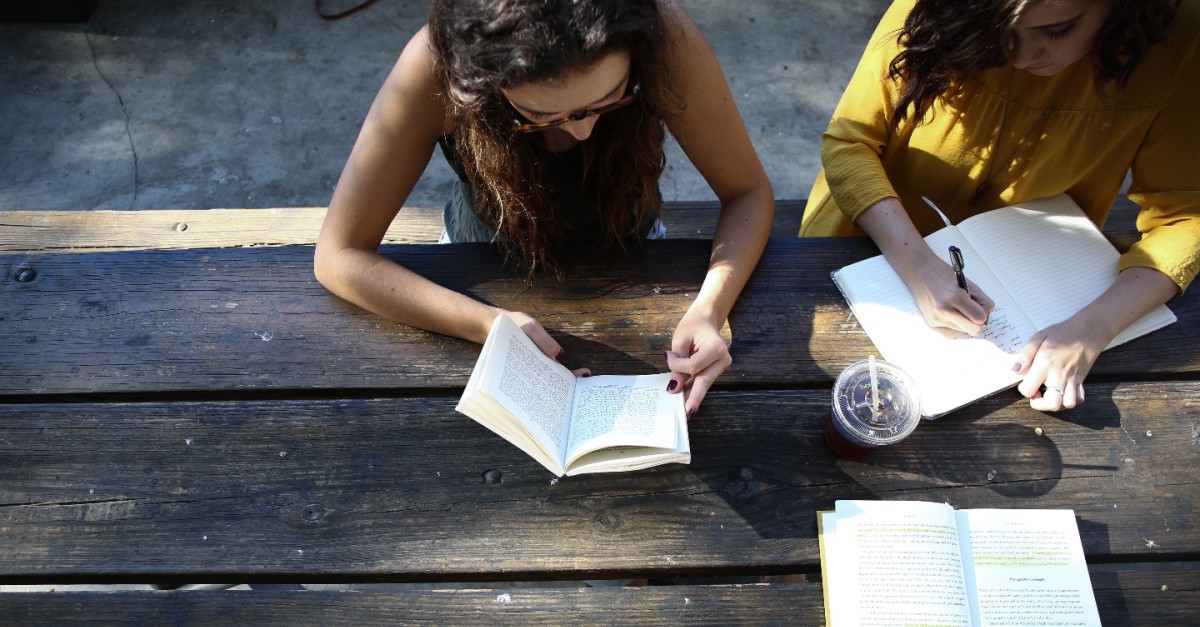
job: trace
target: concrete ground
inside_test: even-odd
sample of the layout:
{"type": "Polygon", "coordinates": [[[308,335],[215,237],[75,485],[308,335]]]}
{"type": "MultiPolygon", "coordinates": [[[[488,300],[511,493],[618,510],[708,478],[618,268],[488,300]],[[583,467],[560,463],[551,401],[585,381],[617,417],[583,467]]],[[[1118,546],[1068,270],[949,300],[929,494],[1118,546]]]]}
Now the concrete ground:
{"type": "MultiPolygon", "coordinates": [[[[326,206],[371,101],[407,39],[424,23],[428,0],[384,0],[338,22],[320,20],[311,2],[293,0],[152,2],[148,0],[101,0],[88,23],[0,23],[0,210],[116,210],[326,206]]],[[[876,22],[889,0],[683,0],[717,53],[752,138],[773,181],[777,199],[805,198],[818,171],[820,136],[876,22]]],[[[713,194],[676,145],[671,146],[663,189],[666,200],[711,200],[713,194]]],[[[408,205],[441,205],[447,197],[454,174],[436,153],[408,205]]],[[[356,4],[356,0],[325,0],[325,11],[333,12],[356,4]]]]}

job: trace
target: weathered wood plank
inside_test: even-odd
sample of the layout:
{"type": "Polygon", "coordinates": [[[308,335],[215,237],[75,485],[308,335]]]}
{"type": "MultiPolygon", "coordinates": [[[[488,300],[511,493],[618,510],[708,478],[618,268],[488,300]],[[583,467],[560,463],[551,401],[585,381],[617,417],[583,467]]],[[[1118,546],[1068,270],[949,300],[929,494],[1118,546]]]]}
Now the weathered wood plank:
{"type": "MultiPolygon", "coordinates": [[[[326,207],[290,207],[286,208],[231,208],[196,210],[97,211],[0,211],[0,253],[71,252],[197,248],[248,247],[314,244],[326,211],[326,207]]],[[[711,239],[719,211],[719,203],[712,201],[676,201],[664,203],[662,217],[669,238],[690,238],[711,239]]],[[[442,228],[441,207],[404,206],[382,240],[386,244],[436,243],[442,228]]],[[[1123,250],[1136,239],[1135,224],[1137,206],[1122,195],[1117,199],[1105,230],[1123,250]]],[[[772,237],[794,237],[798,232],[806,201],[802,200],[777,200],[772,237]]]]}
{"type": "MultiPolygon", "coordinates": [[[[140,592],[9,593],[0,596],[0,623],[28,625],[59,625],[68,620],[83,620],[92,625],[165,624],[250,624],[254,625],[337,624],[372,625],[423,624],[480,625],[584,625],[607,624],[665,625],[824,625],[823,604],[820,583],[779,585],[698,585],[633,588],[500,588],[452,590],[434,588],[384,592],[362,591],[140,592]]],[[[1177,570],[1155,568],[1091,574],[1102,623],[1110,627],[1153,625],[1190,625],[1200,613],[1200,570],[1177,570]]]]}
{"type": "MultiPolygon", "coordinates": [[[[479,346],[392,323],[334,297],[313,279],[309,246],[269,249],[221,249],[0,256],[0,395],[91,393],[113,394],[297,390],[337,392],[407,388],[456,388],[465,384],[479,346]]],[[[561,340],[572,361],[601,373],[648,373],[666,368],[661,352],[668,347],[672,331],[700,288],[711,246],[704,240],[653,241],[629,254],[567,260],[568,280],[542,279],[528,288],[522,274],[503,270],[499,255],[484,244],[384,247],[385,254],[439,283],[500,306],[532,313],[561,340]]],[[[730,319],[734,363],[719,385],[825,385],[848,363],[875,351],[828,277],[830,271],[876,252],[866,239],[835,240],[774,238],[730,319]]],[[[1092,380],[1200,372],[1200,354],[1196,353],[1200,298],[1194,290],[1170,303],[1182,322],[1100,355],[1092,380]]]]}
{"type": "Polygon", "coordinates": [[[290,625],[301,624],[399,625],[416,624],[455,625],[749,625],[780,624],[817,626],[825,624],[820,584],[780,586],[757,585],[665,586],[621,589],[536,589],[420,590],[396,592],[319,591],[148,592],[136,593],[25,593],[0,595],[0,622],[25,625],[60,624],[67,618],[85,619],[89,625],[132,624],[211,624],[290,625]]]}
{"type": "MultiPolygon", "coordinates": [[[[122,250],[201,248],[294,245],[314,245],[326,211],[325,207],[292,207],[288,208],[124,211],[0,211],[0,251],[21,253],[44,252],[92,252],[122,250]]],[[[389,229],[384,241],[388,243],[435,243],[442,227],[440,207],[404,207],[389,229]]]]}
{"type": "MultiPolygon", "coordinates": [[[[0,211],[0,253],[66,252],[272,246],[314,245],[326,212],[325,207],[294,207],[290,208],[121,211],[0,211]]],[[[719,202],[666,202],[661,213],[668,237],[711,239],[720,210],[719,202]]],[[[440,207],[404,206],[382,239],[385,244],[436,243],[443,227],[440,207]]],[[[794,237],[798,232],[805,200],[781,200],[776,202],[776,215],[773,236],[794,237]]]]}
{"type": "Polygon", "coordinates": [[[922,424],[910,439],[859,462],[836,460],[825,450],[820,429],[829,404],[826,390],[713,393],[691,424],[693,463],[631,473],[555,478],[523,453],[454,410],[455,398],[206,402],[0,405],[0,582],[450,581],[742,575],[817,572],[816,511],[831,508],[837,499],[913,499],[948,502],[956,507],[1067,508],[1075,510],[1089,561],[1190,560],[1199,555],[1200,382],[1094,385],[1085,409],[1053,416],[1034,411],[1010,390],[935,422],[922,424]],[[484,483],[484,474],[493,468],[502,474],[499,483],[484,483]]]}
{"type": "Polygon", "coordinates": [[[1195,625],[1200,614],[1200,569],[1193,563],[1183,564],[1138,564],[1093,566],[1089,571],[1102,623],[1108,627],[1156,625],[1195,625]]]}

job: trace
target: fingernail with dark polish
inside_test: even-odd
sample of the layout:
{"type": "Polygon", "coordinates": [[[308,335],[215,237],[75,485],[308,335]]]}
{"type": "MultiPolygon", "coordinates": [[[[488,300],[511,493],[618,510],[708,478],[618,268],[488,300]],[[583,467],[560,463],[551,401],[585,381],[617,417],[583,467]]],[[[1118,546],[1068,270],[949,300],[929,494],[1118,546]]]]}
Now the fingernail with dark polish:
{"type": "Polygon", "coordinates": [[[697,410],[696,408],[693,408],[687,411],[687,418],[690,419],[694,416],[697,410]]]}
{"type": "Polygon", "coordinates": [[[678,384],[677,380],[672,379],[668,384],[666,388],[668,392],[673,391],[677,388],[678,384]]]}
{"type": "Polygon", "coordinates": [[[593,376],[591,372],[586,372],[581,375],[581,376],[585,378],[593,376]]]}

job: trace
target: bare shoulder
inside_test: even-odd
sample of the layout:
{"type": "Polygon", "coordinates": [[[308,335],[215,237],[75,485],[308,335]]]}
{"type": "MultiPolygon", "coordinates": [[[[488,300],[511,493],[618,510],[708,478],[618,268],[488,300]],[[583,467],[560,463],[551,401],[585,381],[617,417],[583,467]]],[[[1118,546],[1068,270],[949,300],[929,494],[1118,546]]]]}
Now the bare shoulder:
{"type": "MultiPolygon", "coordinates": [[[[658,0],[665,27],[668,44],[665,48],[666,62],[669,67],[674,90],[686,101],[691,100],[700,95],[718,93],[727,89],[725,79],[711,47],[695,21],[678,0],[658,0]]],[[[690,110],[696,108],[689,105],[690,110]]]]}
{"type": "Polygon", "coordinates": [[[699,45],[707,47],[707,43],[695,22],[684,6],[677,0],[658,0],[658,5],[667,31],[667,35],[672,44],[672,48],[675,49],[678,57],[686,58],[686,50],[699,45]]]}
{"type": "Polygon", "coordinates": [[[419,120],[421,127],[437,136],[445,134],[446,102],[438,86],[436,76],[436,62],[427,27],[422,27],[408,42],[386,79],[377,96],[372,113],[379,115],[379,121],[389,126],[399,126],[402,118],[407,122],[402,125],[411,131],[413,122],[419,120]]]}
{"type": "Polygon", "coordinates": [[[717,57],[696,23],[678,0],[658,0],[668,31],[667,63],[672,89],[683,104],[683,108],[665,116],[668,128],[688,157],[720,199],[735,198],[756,190],[770,198],[770,186],[749,138],[717,57]]]}
{"type": "Polygon", "coordinates": [[[433,80],[435,64],[435,57],[428,25],[421,27],[412,37],[405,46],[397,62],[397,66],[427,76],[429,80],[433,80]]]}

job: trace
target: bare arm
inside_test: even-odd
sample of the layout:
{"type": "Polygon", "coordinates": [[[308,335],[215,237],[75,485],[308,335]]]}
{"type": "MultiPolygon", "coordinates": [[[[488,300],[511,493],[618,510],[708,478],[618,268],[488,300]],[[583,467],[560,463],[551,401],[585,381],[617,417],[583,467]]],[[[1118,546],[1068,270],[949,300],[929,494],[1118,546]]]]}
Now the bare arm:
{"type": "Polygon", "coordinates": [[[315,270],[318,280],[330,291],[370,311],[398,322],[482,343],[498,310],[434,283],[383,257],[376,251],[388,227],[428,163],[438,137],[444,134],[444,104],[434,96],[436,92],[427,35],[423,29],[410,41],[374,101],[334,193],[316,247],[315,270]]]}
{"type": "Polygon", "coordinates": [[[972,282],[970,295],[960,289],[951,268],[931,250],[915,227],[898,199],[891,197],[873,204],[858,217],[857,223],[872,239],[909,288],[920,310],[930,326],[951,328],[975,336],[980,334],[995,303],[972,282]]]}
{"type": "Polygon", "coordinates": [[[721,202],[722,210],[715,231],[708,272],[698,295],[676,329],[667,361],[678,389],[690,388],[685,406],[690,415],[695,412],[710,386],[732,361],[719,332],[760,258],[770,234],[774,216],[773,191],[745,129],[717,59],[694,22],[674,0],[663,1],[668,22],[675,26],[672,70],[687,109],[667,122],[672,134],[721,202]]]}
{"type": "MultiPolygon", "coordinates": [[[[317,243],[314,266],[317,279],[332,292],[368,310],[395,321],[431,331],[482,343],[500,310],[436,284],[379,254],[377,250],[387,229],[425,169],[439,137],[446,134],[445,103],[439,99],[433,72],[433,57],[424,28],[410,41],[375,99],[336,188],[317,243]]],[[[516,313],[522,328],[546,354],[561,359],[562,347],[530,316],[516,313]]]]}

